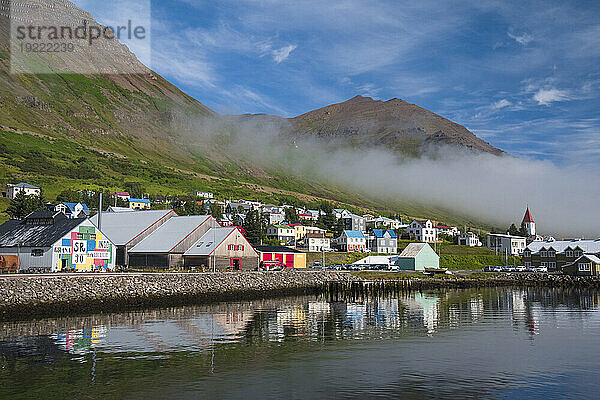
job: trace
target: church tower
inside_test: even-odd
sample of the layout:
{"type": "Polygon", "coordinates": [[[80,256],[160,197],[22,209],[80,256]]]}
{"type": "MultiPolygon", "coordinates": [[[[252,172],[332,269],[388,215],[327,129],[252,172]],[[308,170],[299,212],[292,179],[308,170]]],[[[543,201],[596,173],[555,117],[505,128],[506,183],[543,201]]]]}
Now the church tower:
{"type": "Polygon", "coordinates": [[[524,217],[522,222],[525,226],[529,236],[536,236],[536,225],[531,213],[529,209],[529,207],[528,206],[524,217]]]}

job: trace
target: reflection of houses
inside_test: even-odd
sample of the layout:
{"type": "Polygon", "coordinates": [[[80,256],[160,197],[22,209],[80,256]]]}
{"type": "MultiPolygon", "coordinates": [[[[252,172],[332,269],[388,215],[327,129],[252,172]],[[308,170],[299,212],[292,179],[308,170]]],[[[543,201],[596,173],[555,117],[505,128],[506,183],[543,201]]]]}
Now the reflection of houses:
{"type": "Polygon", "coordinates": [[[31,214],[23,220],[11,220],[0,226],[0,251],[4,259],[9,258],[16,258],[20,271],[49,271],[56,272],[64,270],[89,271],[94,270],[111,270],[115,268],[116,249],[110,240],[88,220],[83,218],[71,219],[61,212],[51,211],[39,211],[31,214]]]}
{"type": "Polygon", "coordinates": [[[428,333],[432,333],[436,331],[439,321],[439,314],[438,305],[440,301],[439,297],[433,294],[425,293],[415,293],[402,299],[402,304],[408,309],[411,314],[422,315],[423,321],[423,325],[427,328],[428,333]]]}
{"type": "Polygon", "coordinates": [[[62,350],[72,354],[86,354],[93,348],[99,345],[106,336],[107,328],[103,326],[97,326],[90,329],[81,329],[69,330],[59,333],[54,336],[55,344],[62,350]]]}

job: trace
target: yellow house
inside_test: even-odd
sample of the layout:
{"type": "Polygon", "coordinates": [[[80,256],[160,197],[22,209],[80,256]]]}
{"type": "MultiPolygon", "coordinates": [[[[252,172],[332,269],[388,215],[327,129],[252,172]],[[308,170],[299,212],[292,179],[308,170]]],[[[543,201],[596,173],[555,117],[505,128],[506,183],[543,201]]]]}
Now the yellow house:
{"type": "Polygon", "coordinates": [[[307,233],[306,227],[300,224],[296,224],[292,226],[295,230],[295,237],[296,241],[300,241],[304,239],[307,233]]]}
{"type": "Polygon", "coordinates": [[[285,265],[286,268],[307,268],[306,254],[290,248],[282,246],[256,246],[255,248],[258,252],[260,256],[260,263],[263,267],[268,268],[272,266],[285,265]]]}
{"type": "Polygon", "coordinates": [[[137,199],[132,198],[128,199],[129,204],[129,208],[134,209],[140,210],[151,209],[151,203],[149,199],[137,199]]]}

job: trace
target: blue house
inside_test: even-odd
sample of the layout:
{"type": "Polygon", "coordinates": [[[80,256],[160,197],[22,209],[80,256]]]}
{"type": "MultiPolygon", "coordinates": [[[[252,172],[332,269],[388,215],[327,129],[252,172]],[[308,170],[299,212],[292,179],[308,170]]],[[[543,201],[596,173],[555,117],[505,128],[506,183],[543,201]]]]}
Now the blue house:
{"type": "Polygon", "coordinates": [[[344,230],[339,238],[335,239],[335,244],[340,251],[349,252],[362,252],[366,250],[366,238],[363,232],[355,230],[344,230]]]}
{"type": "Polygon", "coordinates": [[[393,254],[397,253],[397,234],[392,230],[374,229],[368,237],[368,246],[371,251],[376,253],[389,254],[393,254]]]}

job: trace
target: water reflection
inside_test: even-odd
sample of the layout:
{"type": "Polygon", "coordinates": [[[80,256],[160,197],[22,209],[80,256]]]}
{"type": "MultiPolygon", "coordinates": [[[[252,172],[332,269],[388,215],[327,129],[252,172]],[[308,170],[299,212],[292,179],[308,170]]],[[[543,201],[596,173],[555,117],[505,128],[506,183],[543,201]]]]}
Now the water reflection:
{"type": "MultiPolygon", "coordinates": [[[[129,370],[129,362],[166,360],[174,371],[193,364],[193,375],[185,379],[198,381],[205,372],[211,375],[246,363],[260,369],[271,363],[266,361],[292,355],[311,354],[315,345],[319,355],[304,361],[309,364],[341,344],[348,346],[395,344],[392,349],[403,348],[403,357],[430,357],[421,362],[431,361],[438,365],[457,362],[482,368],[489,365],[490,345],[519,348],[521,340],[549,347],[543,351],[556,351],[561,342],[598,340],[600,295],[599,291],[546,289],[481,289],[477,290],[452,290],[402,294],[394,297],[349,299],[342,301],[324,297],[299,297],[164,309],[82,317],[46,319],[39,321],[0,323],[0,396],[19,393],[19,388],[32,390],[47,378],[50,385],[53,370],[68,367],[70,363],[85,364],[81,370],[81,389],[129,370]],[[423,348],[447,341],[454,343],[447,354],[442,347],[434,357],[423,348]],[[409,356],[413,349],[422,349],[418,356],[409,356]],[[36,375],[29,377],[22,374],[36,370],[36,375]],[[26,379],[31,379],[30,386],[24,385],[26,379]]],[[[483,386],[506,385],[505,380],[488,378],[483,386]]],[[[150,364],[136,364],[136,368],[149,368],[150,364]]],[[[145,372],[151,377],[158,373],[151,369],[145,372]]],[[[513,384],[527,379],[515,376],[513,384]]],[[[543,366],[538,366],[540,372],[535,379],[542,377],[543,366]]],[[[385,364],[386,354],[377,355],[385,364]]],[[[351,357],[346,352],[335,357],[351,357]]],[[[534,371],[533,365],[523,371],[534,371]]]]}

